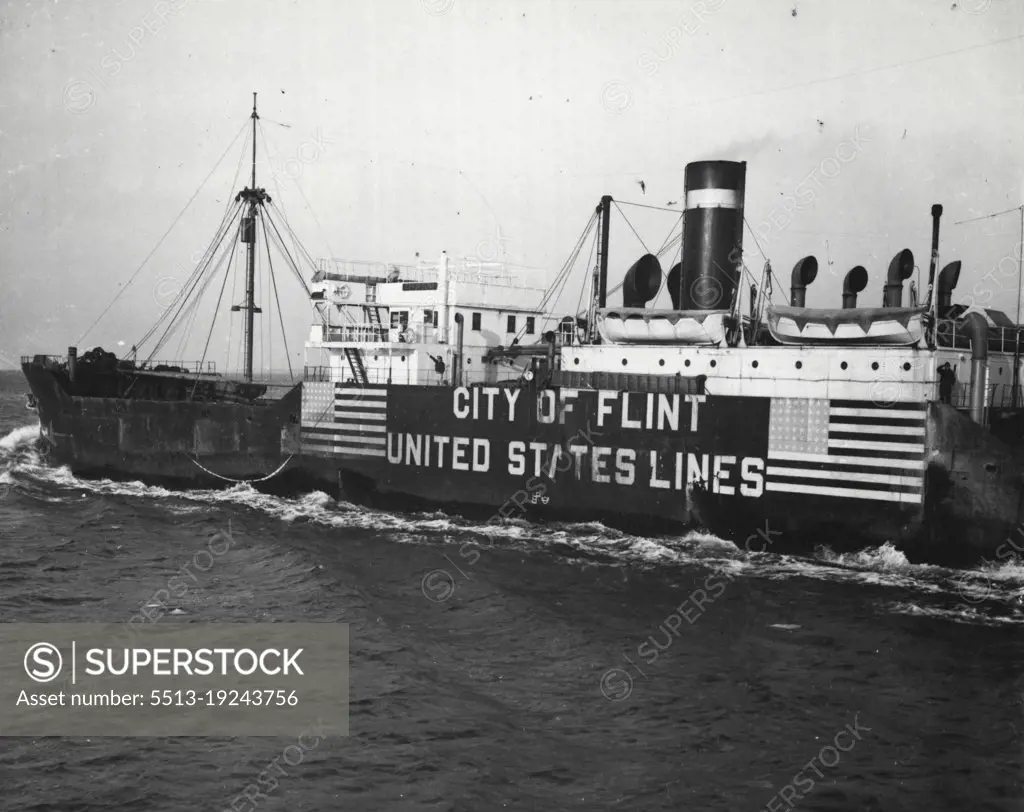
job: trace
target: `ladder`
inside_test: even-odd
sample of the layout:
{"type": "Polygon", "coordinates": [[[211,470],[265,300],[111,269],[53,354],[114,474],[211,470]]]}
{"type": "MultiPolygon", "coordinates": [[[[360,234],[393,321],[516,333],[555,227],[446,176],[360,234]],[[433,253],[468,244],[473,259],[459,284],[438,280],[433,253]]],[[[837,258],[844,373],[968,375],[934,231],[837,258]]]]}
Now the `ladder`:
{"type": "Polygon", "coordinates": [[[345,347],[344,352],[349,364],[356,382],[364,385],[369,383],[367,373],[363,361],[360,349],[353,347],[345,347]]]}

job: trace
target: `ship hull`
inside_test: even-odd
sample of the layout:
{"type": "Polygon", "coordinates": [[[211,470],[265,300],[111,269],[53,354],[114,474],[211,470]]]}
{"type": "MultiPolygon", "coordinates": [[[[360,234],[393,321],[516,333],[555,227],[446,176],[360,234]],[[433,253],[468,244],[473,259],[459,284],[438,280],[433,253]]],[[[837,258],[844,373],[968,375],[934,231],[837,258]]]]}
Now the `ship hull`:
{"type": "Polygon", "coordinates": [[[354,502],[404,509],[439,506],[491,520],[530,518],[600,521],[629,530],[704,528],[751,551],[810,551],[824,545],[841,552],[892,542],[912,559],[954,564],[995,555],[1022,517],[1020,469],[1005,446],[949,407],[925,403],[878,404],[871,402],[762,397],[720,397],[684,391],[663,392],[477,387],[360,386],[326,383],[305,385],[300,469],[319,487],[354,502]]]}
{"type": "Polygon", "coordinates": [[[68,466],[73,472],[84,477],[135,480],[171,487],[200,488],[224,487],[284,473],[292,456],[285,451],[288,432],[296,433],[301,400],[300,384],[279,399],[248,403],[142,399],[127,397],[78,396],[62,371],[29,361],[22,368],[34,396],[44,442],[43,451],[53,464],[68,466]]]}

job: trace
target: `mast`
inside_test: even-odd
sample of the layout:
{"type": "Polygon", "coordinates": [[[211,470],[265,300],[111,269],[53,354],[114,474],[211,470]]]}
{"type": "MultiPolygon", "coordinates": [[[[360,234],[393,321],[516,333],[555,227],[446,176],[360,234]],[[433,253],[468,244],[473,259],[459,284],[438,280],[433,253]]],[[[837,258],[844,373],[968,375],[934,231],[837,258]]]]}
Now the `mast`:
{"type": "Polygon", "coordinates": [[[256,220],[259,207],[270,200],[264,189],[256,187],[256,131],[258,116],[256,103],[257,95],[255,91],[253,95],[252,124],[252,153],[251,186],[239,192],[235,200],[245,200],[249,206],[242,220],[241,241],[246,244],[247,255],[246,292],[245,304],[232,306],[232,311],[245,310],[244,350],[244,375],[246,381],[253,381],[254,314],[263,312],[255,303],[256,220]]]}
{"type": "Polygon", "coordinates": [[[1017,301],[1015,325],[1014,361],[1011,406],[1015,409],[1019,407],[1021,398],[1019,391],[1020,387],[1021,347],[1021,326],[1020,322],[1021,312],[1021,289],[1024,278],[1024,203],[1019,208],[1021,213],[1020,234],[1020,241],[1018,245],[1018,282],[1017,301]]]}
{"type": "Polygon", "coordinates": [[[588,339],[593,343],[600,343],[600,338],[596,326],[596,310],[607,307],[607,276],[609,241],[610,209],[613,200],[612,196],[604,195],[601,200],[596,212],[600,215],[599,225],[597,266],[595,275],[592,301],[587,328],[588,339]]]}

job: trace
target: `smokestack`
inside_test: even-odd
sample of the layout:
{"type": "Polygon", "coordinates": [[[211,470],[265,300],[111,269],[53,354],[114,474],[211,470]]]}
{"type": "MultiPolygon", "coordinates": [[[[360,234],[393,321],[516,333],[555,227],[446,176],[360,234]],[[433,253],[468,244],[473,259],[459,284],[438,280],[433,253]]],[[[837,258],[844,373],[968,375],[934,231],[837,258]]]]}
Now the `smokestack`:
{"type": "Polygon", "coordinates": [[[742,253],[743,215],[746,162],[705,161],[688,164],[685,170],[685,204],[683,238],[681,310],[723,310],[729,308],[737,284],[742,253]]]}
{"type": "Polygon", "coordinates": [[[866,269],[862,266],[858,265],[851,269],[844,277],[842,298],[842,308],[847,309],[857,308],[857,295],[866,288],[868,280],[868,275],[866,269]]]}
{"type": "Polygon", "coordinates": [[[888,269],[883,302],[883,307],[893,307],[898,308],[902,306],[902,283],[914,273],[914,260],[912,252],[908,249],[904,249],[895,255],[890,264],[888,269]]]}
{"type": "Polygon", "coordinates": [[[814,256],[807,256],[796,263],[791,273],[791,307],[805,307],[806,287],[815,280],[818,268],[818,262],[814,256]]]}

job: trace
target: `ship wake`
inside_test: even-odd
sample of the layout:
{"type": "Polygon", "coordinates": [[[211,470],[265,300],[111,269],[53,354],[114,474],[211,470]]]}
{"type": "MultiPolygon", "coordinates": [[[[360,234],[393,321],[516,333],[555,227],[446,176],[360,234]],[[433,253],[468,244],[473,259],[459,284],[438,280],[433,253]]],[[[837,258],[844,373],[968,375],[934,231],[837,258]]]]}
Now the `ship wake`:
{"type": "Polygon", "coordinates": [[[402,513],[369,509],[334,499],[321,491],[290,498],[267,495],[243,483],[224,490],[171,490],[138,482],[80,479],[66,467],[49,467],[46,442],[40,437],[38,424],[16,428],[0,440],[0,485],[7,493],[22,491],[38,499],[75,503],[87,510],[89,502],[114,497],[160,502],[162,508],[177,515],[217,509],[249,510],[284,523],[307,523],[338,531],[359,530],[383,534],[390,543],[443,546],[472,544],[482,549],[511,549],[527,554],[549,555],[558,561],[636,570],[649,568],[708,569],[735,578],[782,580],[824,580],[881,590],[877,605],[886,613],[982,625],[1024,624],[1024,563],[1017,559],[960,570],[910,562],[897,547],[887,544],[853,553],[836,554],[824,544],[810,557],[750,551],[706,532],[694,531],[678,536],[646,537],[610,528],[598,522],[539,524],[516,518],[480,523],[440,512],[402,513]]]}

